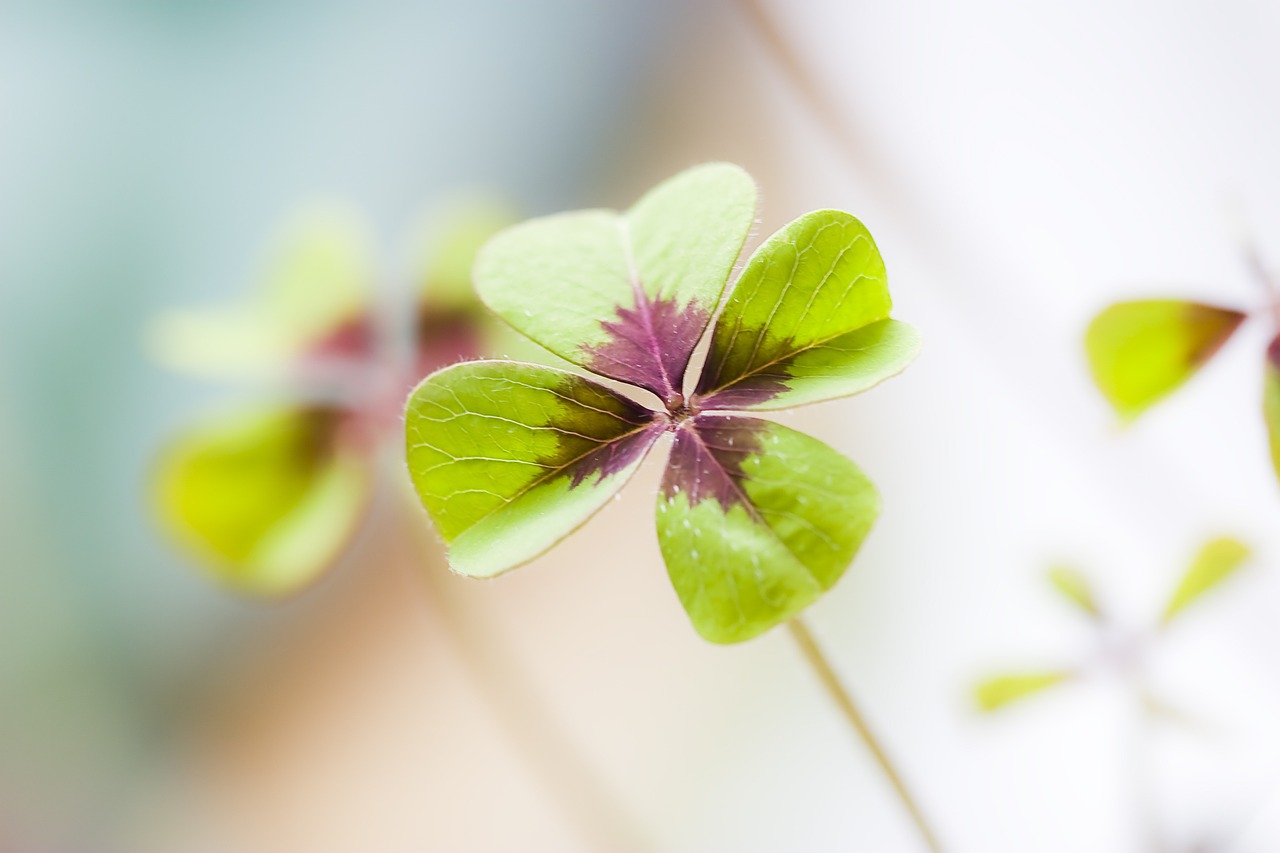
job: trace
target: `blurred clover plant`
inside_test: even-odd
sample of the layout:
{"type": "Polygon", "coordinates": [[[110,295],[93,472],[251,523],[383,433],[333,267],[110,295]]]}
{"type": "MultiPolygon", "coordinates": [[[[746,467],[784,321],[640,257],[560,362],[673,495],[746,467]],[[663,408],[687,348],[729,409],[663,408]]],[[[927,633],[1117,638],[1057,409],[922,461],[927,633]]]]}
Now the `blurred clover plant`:
{"type": "MultiPolygon", "coordinates": [[[[1096,671],[1110,671],[1118,675],[1133,698],[1142,733],[1157,719],[1188,726],[1195,718],[1158,695],[1150,686],[1147,671],[1150,651],[1168,627],[1182,620],[1187,609],[1202,600],[1205,595],[1236,574],[1251,556],[1250,548],[1232,537],[1217,537],[1202,546],[1164,604],[1154,626],[1138,632],[1117,623],[1099,601],[1085,575],[1074,568],[1056,567],[1047,573],[1051,587],[1088,619],[1097,633],[1096,653],[1090,658],[1071,665],[1005,672],[987,677],[975,685],[972,696],[979,711],[993,714],[1057,686],[1072,683],[1096,671]]],[[[1134,762],[1132,786],[1138,799],[1137,808],[1147,846],[1156,852],[1173,850],[1162,838],[1150,808],[1149,782],[1136,750],[1130,750],[1134,762]]],[[[1189,848],[1192,852],[1218,848],[1214,845],[1197,844],[1189,848]]]]}
{"type": "Polygon", "coordinates": [[[1155,299],[1116,302],[1093,317],[1085,333],[1085,349],[1094,383],[1123,422],[1130,422],[1189,381],[1254,314],[1265,315],[1274,326],[1271,340],[1264,357],[1262,413],[1267,427],[1272,465],[1280,478],[1280,287],[1250,243],[1246,242],[1245,253],[1251,272],[1267,293],[1268,303],[1255,312],[1185,300],[1155,299]]]}
{"type": "MultiPolygon", "coordinates": [[[[378,477],[380,450],[398,454],[404,396],[422,376],[446,364],[519,345],[477,301],[469,278],[476,251],[484,240],[515,219],[499,205],[479,201],[452,205],[443,224],[421,228],[412,247],[415,273],[407,304],[371,287],[375,278],[367,234],[356,215],[335,207],[305,208],[287,226],[279,253],[262,287],[241,305],[215,310],[171,312],[153,324],[151,345],[159,360],[178,371],[210,378],[249,380],[265,388],[276,401],[238,406],[214,414],[177,433],[158,457],[153,484],[154,502],[163,524],[229,588],[256,597],[278,597],[301,589],[340,557],[365,520],[378,477]]],[[[566,816],[594,849],[644,850],[644,832],[593,769],[521,672],[490,640],[490,632],[460,611],[447,585],[429,584],[436,618],[509,739],[566,816]]],[[[420,538],[418,525],[396,528],[409,543],[420,538]]]]}
{"type": "Polygon", "coordinates": [[[343,208],[324,206],[303,209],[287,225],[278,253],[261,287],[241,304],[223,308],[171,312],[158,318],[150,330],[151,348],[163,365],[204,378],[251,380],[259,385],[249,401],[211,414],[175,434],[156,460],[152,496],[161,523],[226,585],[242,593],[265,596],[287,595],[311,582],[344,551],[364,519],[374,487],[378,447],[398,432],[402,395],[422,374],[459,359],[479,356],[485,347],[486,314],[474,299],[468,272],[477,246],[512,218],[491,204],[471,204],[456,211],[448,226],[413,248],[421,255],[408,323],[395,320],[394,312],[380,308],[368,236],[359,218],[343,208]]]}
{"type": "Polygon", "coordinates": [[[1141,662],[1145,649],[1160,636],[1161,631],[1180,618],[1185,610],[1235,574],[1250,556],[1250,550],[1242,543],[1230,537],[1219,537],[1206,542],[1195,556],[1165,604],[1155,627],[1135,635],[1124,634],[1118,646],[1115,638],[1123,633],[1101,606],[1084,574],[1072,568],[1058,567],[1049,570],[1048,579],[1054,590],[1090,619],[1098,633],[1099,660],[1074,666],[1004,673],[983,680],[975,688],[974,695],[978,708],[985,712],[993,712],[1019,700],[1071,681],[1089,668],[1092,663],[1110,663],[1133,667],[1141,662]]]}
{"type": "Polygon", "coordinates": [[[624,385],[625,392],[573,372],[511,361],[478,361],[446,367],[427,377],[412,393],[406,407],[406,449],[410,478],[447,547],[454,572],[487,579],[533,560],[579,527],[624,485],[661,437],[673,436],[656,510],[658,540],[671,582],[697,633],[713,643],[740,643],[788,621],[803,652],[892,781],[931,848],[937,843],[798,615],[840,579],[876,519],[881,502],[872,483],[854,463],[812,437],[742,413],[782,409],[863,392],[904,369],[920,351],[920,337],[910,326],[889,318],[891,304],[883,261],[868,230],[848,213],[826,209],[801,216],[765,241],[749,259],[721,308],[722,294],[754,222],[757,191],[751,176],[732,164],[704,164],[656,186],[626,212],[587,210],[543,217],[503,230],[480,250],[472,277],[482,302],[518,331],[567,362],[624,385]],[[689,365],[705,334],[707,355],[699,369],[689,365]]]}

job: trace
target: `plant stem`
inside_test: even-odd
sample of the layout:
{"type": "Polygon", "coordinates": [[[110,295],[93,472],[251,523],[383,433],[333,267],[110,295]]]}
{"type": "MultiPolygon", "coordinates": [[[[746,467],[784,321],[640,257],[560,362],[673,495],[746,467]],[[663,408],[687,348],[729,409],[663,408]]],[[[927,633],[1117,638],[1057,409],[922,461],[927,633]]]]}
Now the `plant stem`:
{"type": "Polygon", "coordinates": [[[803,620],[797,617],[788,623],[789,629],[809,664],[852,728],[862,740],[888,779],[930,851],[940,853],[942,848],[911,793],[859,711],[846,687],[842,683],[803,620]]]}

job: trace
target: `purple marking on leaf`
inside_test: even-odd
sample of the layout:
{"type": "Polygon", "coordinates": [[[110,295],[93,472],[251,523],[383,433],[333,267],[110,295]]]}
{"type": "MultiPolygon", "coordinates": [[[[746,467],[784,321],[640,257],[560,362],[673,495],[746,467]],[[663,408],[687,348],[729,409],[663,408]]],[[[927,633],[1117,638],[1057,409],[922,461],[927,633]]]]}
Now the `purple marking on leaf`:
{"type": "Polygon", "coordinates": [[[367,313],[361,313],[352,316],[337,324],[326,334],[318,339],[307,348],[304,358],[320,361],[357,361],[368,357],[373,351],[375,344],[375,330],[371,319],[367,313]]]}
{"type": "Polygon", "coordinates": [[[604,344],[586,348],[588,357],[584,365],[598,373],[650,390],[668,403],[681,402],[684,373],[691,355],[707,324],[709,313],[694,302],[682,307],[670,299],[653,300],[639,287],[635,287],[636,305],[632,308],[617,308],[617,319],[601,323],[609,338],[604,344]]]}
{"type": "Polygon", "coordinates": [[[1280,370],[1280,333],[1273,338],[1268,347],[1267,352],[1267,359],[1269,366],[1276,370],[1280,370]]]}
{"type": "Polygon", "coordinates": [[[678,429],[662,484],[662,495],[669,500],[682,493],[693,506],[705,500],[716,500],[726,512],[735,504],[741,505],[753,516],[755,511],[744,490],[743,482],[746,478],[741,466],[747,457],[761,451],[761,433],[768,429],[769,422],[753,418],[701,415],[686,420],[678,429]]]}
{"type": "Polygon", "coordinates": [[[1191,355],[1192,364],[1204,364],[1226,343],[1247,317],[1246,313],[1232,309],[1199,303],[1188,303],[1186,317],[1188,325],[1201,328],[1202,344],[1191,355]]]}
{"type": "Polygon", "coordinates": [[[644,456],[666,429],[664,422],[655,419],[653,413],[646,410],[640,410],[649,421],[648,425],[619,439],[609,442],[575,462],[571,468],[571,489],[580,485],[589,478],[595,476],[596,483],[625,469],[644,456]]]}
{"type": "Polygon", "coordinates": [[[460,361],[480,358],[482,349],[478,312],[459,307],[445,309],[426,303],[419,305],[415,326],[415,380],[445,366],[460,361]]]}
{"type": "Polygon", "coordinates": [[[700,408],[725,410],[748,409],[771,400],[788,389],[787,380],[792,377],[784,372],[791,359],[785,359],[777,364],[774,372],[765,373],[758,372],[707,395],[696,397],[697,404],[700,408]]]}

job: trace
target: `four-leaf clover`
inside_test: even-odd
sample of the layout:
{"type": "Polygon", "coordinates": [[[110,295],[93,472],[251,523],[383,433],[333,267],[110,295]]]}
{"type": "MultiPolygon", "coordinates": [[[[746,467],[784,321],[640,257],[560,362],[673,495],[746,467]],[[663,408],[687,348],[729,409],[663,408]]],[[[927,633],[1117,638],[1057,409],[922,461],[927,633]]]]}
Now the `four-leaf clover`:
{"type": "Polygon", "coordinates": [[[756,185],[742,169],[725,163],[697,166],[656,187],[627,212],[590,210],[543,217],[506,229],[482,247],[472,274],[480,299],[518,331],[570,363],[629,386],[630,395],[573,372],[505,360],[456,364],[430,375],[411,393],[406,410],[407,462],[417,492],[448,546],[451,568],[470,577],[491,577],[530,561],[571,533],[618,491],[662,436],[673,436],[657,506],[657,535],[671,581],[697,632],[714,643],[744,641],[798,614],[840,579],[879,513],[879,494],[851,460],[803,433],[740,413],[785,408],[858,393],[903,370],[917,355],[921,340],[910,326],[889,318],[891,305],[883,261],[866,227],[847,212],[823,210],[803,215],[772,236],[750,257],[713,325],[711,320],[755,218],[756,185]],[[710,324],[709,339],[702,368],[690,371],[691,360],[710,324]]]}

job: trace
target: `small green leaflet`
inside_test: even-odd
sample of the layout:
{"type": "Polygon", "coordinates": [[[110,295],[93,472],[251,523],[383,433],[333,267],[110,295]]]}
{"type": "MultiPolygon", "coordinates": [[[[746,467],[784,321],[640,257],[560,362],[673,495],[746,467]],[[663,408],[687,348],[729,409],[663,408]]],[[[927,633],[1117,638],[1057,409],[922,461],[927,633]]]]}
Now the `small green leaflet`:
{"type": "Polygon", "coordinates": [[[663,430],[651,412],[608,388],[577,375],[546,367],[497,360],[457,364],[436,373],[414,391],[407,417],[407,456],[413,483],[442,536],[451,544],[450,561],[455,571],[475,577],[489,577],[535,558],[579,526],[622,486],[663,430]]]}
{"type": "Polygon", "coordinates": [[[1263,410],[1268,433],[1270,453],[1275,472],[1280,478],[1280,334],[1269,345],[1266,356],[1264,370],[1264,383],[1263,410]]]}
{"type": "Polygon", "coordinates": [[[1250,549],[1238,540],[1228,537],[1220,537],[1205,544],[1197,554],[1188,570],[1180,581],[1162,615],[1162,623],[1167,624],[1189,606],[1230,577],[1250,556],[1250,549]]]}
{"type": "Polygon", "coordinates": [[[851,461],[806,435],[766,421],[732,416],[706,417],[704,424],[677,431],[657,508],[659,542],[674,588],[694,623],[708,640],[731,643],[755,636],[764,627],[792,617],[836,583],[853,558],[879,512],[879,495],[870,481],[851,461]]]}
{"type": "Polygon", "coordinates": [[[1130,421],[1182,385],[1210,359],[1242,323],[1246,315],[1240,311],[1192,302],[1173,300],[1144,300],[1114,304],[1097,315],[1090,324],[1086,333],[1085,345],[1095,383],[1120,417],[1130,421]]]}
{"type": "Polygon", "coordinates": [[[412,483],[447,544],[454,571],[486,578],[530,561],[570,533],[618,491],[661,437],[670,436],[671,448],[657,506],[658,541],[673,585],[696,630],[708,640],[725,643],[747,640],[796,615],[835,583],[850,563],[880,510],[876,489],[853,463],[811,437],[735,412],[786,407],[858,393],[903,370],[919,351],[919,337],[908,325],[892,319],[883,262],[865,226],[840,210],[810,213],[780,230],[752,255],[710,333],[710,355],[699,374],[688,372],[690,357],[707,328],[754,218],[755,185],[736,165],[710,164],[691,169],[656,187],[625,214],[599,210],[561,214],[527,222],[499,234],[481,250],[473,275],[480,298],[517,330],[571,363],[656,396],[652,404],[572,373],[506,361],[463,364],[427,376],[406,406],[406,446],[412,483]]]}
{"type": "Polygon", "coordinates": [[[371,492],[371,474],[362,455],[348,450],[336,437],[346,413],[331,407],[253,407],[207,420],[178,434],[159,458],[154,475],[154,497],[159,517],[179,541],[204,558],[218,579],[237,592],[274,597],[290,593],[314,579],[344,548],[361,520],[371,492]]]}
{"type": "Polygon", "coordinates": [[[991,677],[979,683],[974,692],[974,698],[979,709],[989,713],[999,710],[1012,703],[1030,696],[1067,681],[1073,674],[1069,671],[1054,671],[1032,672],[1003,674],[991,677]]]}
{"type": "Polygon", "coordinates": [[[869,233],[855,217],[839,211],[827,210],[804,215],[771,237],[748,262],[716,325],[697,392],[710,404],[733,409],[777,409],[858,393],[903,370],[919,354],[920,336],[906,324],[887,319],[891,306],[883,262],[869,233]]]}
{"type": "Polygon", "coordinates": [[[1080,571],[1067,567],[1058,566],[1051,569],[1048,573],[1048,578],[1053,588],[1069,601],[1093,618],[1099,618],[1101,614],[1096,598],[1086,577],[1080,571]]]}
{"type": "Polygon", "coordinates": [[[728,164],[709,164],[689,171],[649,192],[626,214],[594,209],[531,220],[501,232],[481,249],[473,274],[480,299],[512,326],[563,359],[597,373],[647,389],[666,401],[680,394],[685,367],[714,310],[754,220],[756,187],[745,171],[728,164]]]}

